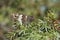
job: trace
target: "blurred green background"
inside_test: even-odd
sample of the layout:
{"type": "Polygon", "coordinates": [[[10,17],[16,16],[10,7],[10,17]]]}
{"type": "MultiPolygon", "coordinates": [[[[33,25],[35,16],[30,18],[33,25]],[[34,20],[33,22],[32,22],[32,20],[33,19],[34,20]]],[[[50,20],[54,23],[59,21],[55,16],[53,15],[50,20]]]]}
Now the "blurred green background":
{"type": "MultiPolygon", "coordinates": [[[[53,22],[53,20],[57,20],[58,17],[56,16],[60,14],[59,12],[60,12],[60,0],[0,0],[0,27],[1,28],[0,31],[1,33],[0,33],[0,38],[1,40],[60,40],[60,29],[57,29],[57,30],[53,28],[54,27],[52,22],[53,22]],[[13,22],[10,20],[10,16],[12,13],[19,13],[19,14],[22,13],[27,15],[31,15],[35,17],[35,21],[30,24],[29,24],[28,28],[22,25],[22,26],[17,26],[18,28],[12,32],[9,32],[9,30],[12,30],[12,29],[8,29],[12,27],[13,24],[13,22]],[[40,15],[42,15],[43,16],[44,15],[45,16],[45,14],[44,13],[42,14],[43,11],[41,12],[42,9],[44,8],[41,8],[41,6],[47,6],[48,9],[52,9],[50,11],[52,10],[52,12],[48,12],[49,10],[47,10],[47,13],[49,13],[47,14],[47,17],[45,17],[43,18],[44,20],[41,20],[42,18],[40,15]],[[51,28],[51,27],[53,27],[51,28]],[[44,29],[44,28],[46,28],[44,29]],[[47,28],[49,28],[47,29],[47,28]],[[5,31],[5,30],[7,30],[5,31]],[[43,30],[41,31],[41,30],[43,30]],[[49,20],[49,21],[48,20],[49,20]],[[19,29],[20,28],[20,29],[19,29]],[[6,37],[6,38],[5,37],[6,37]]],[[[19,24],[18,22],[17,24],[19,24]]]]}

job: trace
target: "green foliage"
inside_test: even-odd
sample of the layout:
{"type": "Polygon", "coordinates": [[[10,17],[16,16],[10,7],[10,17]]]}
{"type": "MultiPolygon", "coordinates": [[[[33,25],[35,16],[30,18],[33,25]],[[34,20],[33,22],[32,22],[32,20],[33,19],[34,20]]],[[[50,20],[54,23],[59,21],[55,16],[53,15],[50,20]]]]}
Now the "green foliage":
{"type": "MultiPolygon", "coordinates": [[[[58,16],[56,12],[58,11],[56,10],[60,10],[60,8],[55,8],[54,6],[55,9],[52,8],[52,12],[50,9],[49,12],[48,14],[47,12],[47,17],[45,14],[43,20],[40,20],[43,18],[40,19],[37,18],[37,16],[37,15],[40,11],[39,12],[40,5],[45,4],[43,3],[47,4],[42,0],[7,0],[9,1],[5,0],[7,1],[1,0],[3,1],[0,0],[2,3],[0,3],[2,6],[0,9],[0,23],[3,22],[5,22],[6,21],[9,27],[12,27],[13,23],[10,19],[10,15],[13,13],[22,13],[28,15],[33,15],[35,18],[36,16],[35,20],[37,21],[32,22],[32,23],[25,26],[23,25],[21,26],[17,21],[16,24],[17,26],[15,30],[13,26],[12,30],[13,28],[14,30],[11,32],[7,32],[9,33],[5,34],[6,38],[10,40],[58,40],[60,35],[59,32],[58,32],[55,30],[52,22],[54,21],[52,20],[57,20],[57,16],[58,16]]],[[[40,18],[40,14],[39,17],[40,18]]]]}
{"type": "Polygon", "coordinates": [[[45,20],[45,21],[41,20],[39,18],[37,22],[34,22],[28,25],[28,26],[24,26],[22,25],[22,26],[16,26],[19,27],[17,30],[11,33],[10,32],[11,36],[10,36],[10,39],[14,39],[14,40],[54,40],[54,39],[57,39],[59,37],[57,36],[58,34],[57,33],[58,33],[56,30],[50,28],[53,27],[53,25],[51,26],[51,24],[49,24],[48,20],[45,20]],[[44,28],[46,28],[44,29],[44,28]],[[56,34],[57,34],[57,35],[56,34]],[[57,37],[57,38],[56,37],[57,37]]]}

